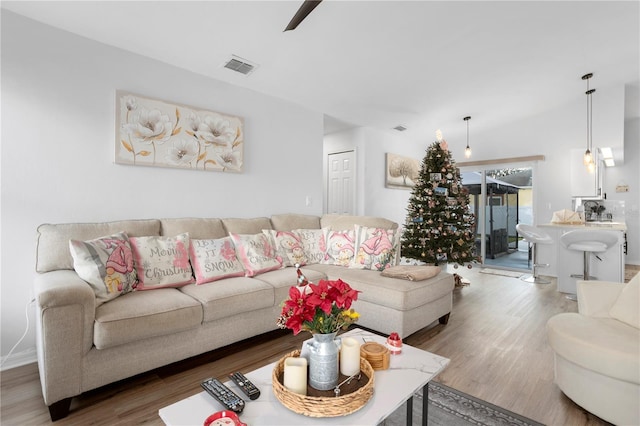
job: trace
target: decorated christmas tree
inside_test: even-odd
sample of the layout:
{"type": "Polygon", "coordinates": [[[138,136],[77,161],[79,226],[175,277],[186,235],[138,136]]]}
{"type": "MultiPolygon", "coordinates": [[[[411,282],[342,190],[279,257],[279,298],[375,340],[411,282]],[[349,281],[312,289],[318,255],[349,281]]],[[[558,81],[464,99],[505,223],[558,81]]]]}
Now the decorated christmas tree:
{"type": "Polygon", "coordinates": [[[475,261],[475,217],[468,208],[469,198],[467,189],[463,187],[459,171],[448,149],[447,143],[437,131],[437,141],[430,145],[422,162],[420,173],[410,196],[405,227],[401,242],[401,251],[403,256],[430,264],[440,265],[448,263],[471,266],[470,262],[475,261]]]}

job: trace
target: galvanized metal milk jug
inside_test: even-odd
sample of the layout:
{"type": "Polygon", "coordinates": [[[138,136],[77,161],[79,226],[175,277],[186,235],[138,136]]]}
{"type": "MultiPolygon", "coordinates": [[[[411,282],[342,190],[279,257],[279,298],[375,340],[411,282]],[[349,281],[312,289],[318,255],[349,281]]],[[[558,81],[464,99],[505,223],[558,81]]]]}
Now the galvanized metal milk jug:
{"type": "Polygon", "coordinates": [[[339,376],[339,350],[335,340],[336,332],[332,333],[322,334],[313,334],[313,339],[308,342],[309,356],[309,385],[318,390],[328,390],[332,389],[337,385],[339,376]]]}

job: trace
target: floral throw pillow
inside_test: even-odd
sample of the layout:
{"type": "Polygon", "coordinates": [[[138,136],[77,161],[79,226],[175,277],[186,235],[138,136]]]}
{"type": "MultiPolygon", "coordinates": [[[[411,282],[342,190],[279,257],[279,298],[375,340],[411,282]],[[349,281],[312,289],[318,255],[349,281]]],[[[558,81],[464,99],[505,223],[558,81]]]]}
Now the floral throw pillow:
{"type": "Polygon", "coordinates": [[[307,260],[306,264],[315,264],[322,263],[326,254],[327,249],[326,238],[327,229],[298,229],[293,232],[296,232],[300,238],[307,260]]]}
{"type": "Polygon", "coordinates": [[[343,230],[339,231],[333,230],[327,230],[325,239],[327,244],[326,249],[325,259],[323,263],[344,266],[349,266],[355,252],[354,243],[354,230],[343,230]]]}
{"type": "Polygon", "coordinates": [[[191,240],[190,251],[190,257],[194,271],[197,285],[203,284],[230,277],[244,276],[245,272],[243,266],[237,258],[234,244],[230,237],[225,237],[218,239],[195,239],[191,240]]]}
{"type": "Polygon", "coordinates": [[[187,232],[174,237],[159,236],[139,237],[131,237],[130,240],[139,281],[137,290],[145,290],[169,287],[176,287],[194,283],[189,256],[190,237],[187,232]]]}
{"type": "Polygon", "coordinates": [[[363,269],[383,270],[394,265],[395,265],[395,244],[394,231],[390,229],[372,228],[355,225],[355,255],[349,266],[350,268],[363,269]]]}
{"type": "Polygon", "coordinates": [[[296,264],[304,265],[308,263],[308,260],[300,237],[296,231],[287,231],[263,230],[263,233],[268,234],[275,249],[278,258],[281,262],[283,267],[289,266],[293,266],[296,264]]]}
{"type": "Polygon", "coordinates": [[[249,277],[265,272],[281,268],[281,262],[276,257],[275,249],[272,244],[269,238],[263,233],[253,235],[229,233],[232,239],[236,248],[237,257],[241,262],[245,270],[245,275],[249,277]]]}
{"type": "Polygon", "coordinates": [[[88,241],[69,240],[69,245],[76,273],[92,287],[96,296],[96,305],[98,306],[134,289],[137,283],[137,278],[132,251],[127,235],[123,232],[88,241]]]}

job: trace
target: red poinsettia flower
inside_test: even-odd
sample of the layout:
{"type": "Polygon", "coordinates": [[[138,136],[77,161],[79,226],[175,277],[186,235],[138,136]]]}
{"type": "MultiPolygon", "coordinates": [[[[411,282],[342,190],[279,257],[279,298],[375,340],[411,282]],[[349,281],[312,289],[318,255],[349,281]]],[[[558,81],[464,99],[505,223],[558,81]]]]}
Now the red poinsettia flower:
{"type": "MultiPolygon", "coordinates": [[[[350,308],[353,301],[357,300],[358,291],[354,290],[346,283],[341,280],[334,281],[320,280],[317,285],[312,283],[302,286],[294,286],[289,289],[289,298],[283,303],[281,314],[277,321],[278,328],[290,328],[296,335],[301,331],[309,331],[313,333],[331,333],[346,328],[357,320],[359,315],[350,308]]],[[[303,281],[307,282],[305,277],[303,281]]]]}
{"type": "Polygon", "coordinates": [[[346,283],[340,279],[333,282],[333,287],[336,291],[337,295],[335,299],[336,306],[340,308],[346,309],[350,308],[353,301],[357,300],[358,295],[359,291],[353,289],[346,283]]]}
{"type": "Polygon", "coordinates": [[[305,293],[300,291],[297,287],[291,287],[289,290],[289,299],[285,303],[283,310],[287,309],[291,309],[296,315],[304,311],[307,305],[307,298],[305,293]]]}
{"type": "Polygon", "coordinates": [[[331,297],[331,289],[328,282],[324,280],[320,280],[317,285],[310,283],[311,293],[308,297],[309,299],[309,303],[316,307],[318,307],[326,313],[326,314],[330,314],[332,309],[333,297],[331,297]]]}

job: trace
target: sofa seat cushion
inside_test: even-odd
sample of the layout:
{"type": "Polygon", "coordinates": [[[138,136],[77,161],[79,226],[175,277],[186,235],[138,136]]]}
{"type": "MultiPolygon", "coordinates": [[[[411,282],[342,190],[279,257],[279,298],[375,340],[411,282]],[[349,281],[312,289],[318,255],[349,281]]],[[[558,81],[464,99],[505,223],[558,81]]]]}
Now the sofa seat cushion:
{"type": "MultiPolygon", "coordinates": [[[[275,292],[275,303],[278,307],[289,297],[289,287],[297,285],[297,273],[295,267],[288,267],[286,268],[264,273],[259,276],[259,279],[267,283],[273,287],[275,292]]],[[[317,284],[319,280],[326,279],[326,275],[321,272],[310,269],[306,268],[301,268],[301,270],[311,284],[312,283],[317,284]]]]}
{"type": "Polygon", "coordinates": [[[274,290],[272,286],[258,279],[245,277],[234,277],[201,285],[189,285],[181,288],[180,291],[192,298],[203,306],[203,323],[213,321],[235,315],[241,312],[248,312],[274,306],[274,290]]]}
{"type": "Polygon", "coordinates": [[[310,265],[306,268],[324,272],[330,280],[341,279],[360,292],[357,299],[401,311],[408,311],[445,296],[451,293],[454,287],[454,281],[450,273],[442,272],[433,278],[421,281],[413,281],[382,276],[379,271],[369,270],[358,270],[332,265],[310,265]]]}
{"type": "Polygon", "coordinates": [[[612,377],[629,382],[640,384],[640,336],[637,329],[614,319],[588,317],[577,313],[563,313],[554,316],[548,321],[547,326],[550,345],[558,355],[582,367],[606,376],[612,377]]]}
{"type": "Polygon", "coordinates": [[[152,291],[135,291],[121,296],[96,308],[94,327],[94,344],[99,350],[147,338],[173,334],[182,331],[195,328],[201,325],[203,316],[203,309],[199,302],[174,288],[165,288],[152,291]]]}

